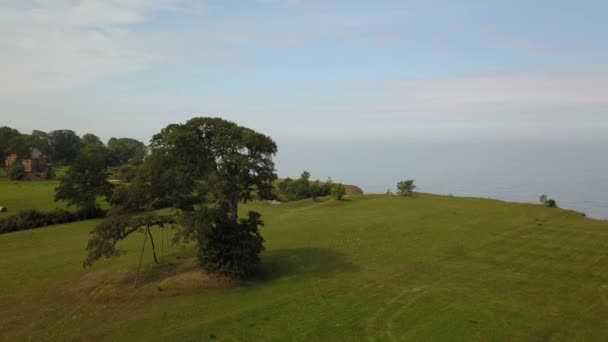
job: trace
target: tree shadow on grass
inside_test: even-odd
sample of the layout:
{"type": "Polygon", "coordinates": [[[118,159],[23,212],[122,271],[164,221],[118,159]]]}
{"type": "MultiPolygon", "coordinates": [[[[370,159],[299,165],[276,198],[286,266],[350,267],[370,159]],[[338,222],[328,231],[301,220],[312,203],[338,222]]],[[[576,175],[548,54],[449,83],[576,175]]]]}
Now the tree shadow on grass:
{"type": "MultiPolygon", "coordinates": [[[[339,273],[348,272],[355,272],[359,270],[358,266],[348,261],[343,254],[329,249],[319,248],[297,248],[293,249],[284,249],[265,251],[262,255],[260,271],[257,275],[239,284],[244,285],[276,280],[282,278],[331,277],[339,273]]],[[[151,264],[141,270],[138,281],[138,286],[143,286],[153,284],[163,285],[166,281],[187,279],[193,282],[198,281],[205,282],[223,287],[228,287],[238,284],[238,281],[230,281],[228,277],[206,273],[189,253],[176,253],[169,258],[163,259],[159,265],[151,264]]],[[[131,271],[123,280],[123,285],[133,285],[135,277],[135,269],[131,271]]]]}
{"type": "Polygon", "coordinates": [[[274,280],[285,277],[300,277],[305,278],[310,276],[323,277],[330,277],[336,274],[346,272],[355,272],[359,270],[358,266],[348,261],[343,254],[329,249],[317,248],[297,248],[293,249],[286,249],[272,250],[264,252],[262,256],[262,261],[260,274],[257,278],[262,281],[267,281],[274,280]]]}

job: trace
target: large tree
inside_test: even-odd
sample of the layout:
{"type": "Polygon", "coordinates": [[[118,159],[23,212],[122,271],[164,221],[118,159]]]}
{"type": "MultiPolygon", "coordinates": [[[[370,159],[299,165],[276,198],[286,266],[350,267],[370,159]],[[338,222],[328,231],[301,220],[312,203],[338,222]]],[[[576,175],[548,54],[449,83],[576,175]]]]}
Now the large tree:
{"type": "Polygon", "coordinates": [[[51,132],[50,131],[51,158],[53,162],[64,164],[71,164],[78,155],[81,148],[81,139],[74,131],[68,130],[56,130],[51,132]]]}
{"type": "MultiPolygon", "coordinates": [[[[264,198],[269,195],[273,181],[276,177],[273,158],[277,150],[276,144],[269,137],[231,122],[218,118],[194,118],[184,124],[169,125],[152,138],[151,153],[142,167],[137,179],[131,184],[133,193],[141,192],[142,187],[146,187],[150,202],[163,202],[182,210],[182,216],[170,220],[182,223],[176,239],[196,240],[199,247],[198,260],[206,270],[243,278],[253,273],[259,262],[259,255],[263,248],[263,239],[259,232],[259,226],[263,225],[260,213],[249,212],[246,218],[238,219],[238,203],[253,199],[254,193],[264,198]],[[204,203],[208,197],[212,203],[204,203]]],[[[130,220],[121,218],[120,234],[108,234],[101,225],[94,231],[89,246],[90,253],[86,264],[94,262],[98,257],[115,255],[114,250],[116,242],[136,230],[126,228],[130,220]],[[103,236],[111,236],[113,240],[109,245],[103,236]],[[105,252],[99,254],[99,248],[103,248],[105,252]]],[[[128,190],[124,190],[122,203],[132,203],[135,208],[147,207],[142,202],[129,200],[128,190]]]]}
{"type": "Polygon", "coordinates": [[[83,149],[65,175],[60,178],[60,182],[55,191],[55,201],[66,201],[69,206],[73,205],[78,207],[84,215],[93,216],[100,210],[97,203],[98,197],[102,197],[110,198],[112,191],[112,186],[107,180],[107,149],[102,145],[87,145],[83,149]]]}

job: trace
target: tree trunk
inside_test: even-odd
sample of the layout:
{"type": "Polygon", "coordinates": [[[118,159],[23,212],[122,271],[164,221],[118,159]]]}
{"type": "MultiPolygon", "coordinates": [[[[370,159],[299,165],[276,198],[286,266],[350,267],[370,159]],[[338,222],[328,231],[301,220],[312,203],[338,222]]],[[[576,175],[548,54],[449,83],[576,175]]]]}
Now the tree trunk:
{"type": "Polygon", "coordinates": [[[150,237],[153,254],[154,260],[157,265],[159,263],[157,258],[155,250],[155,246],[153,238],[150,230],[150,226],[147,226],[147,232],[149,236],[150,237]]]}

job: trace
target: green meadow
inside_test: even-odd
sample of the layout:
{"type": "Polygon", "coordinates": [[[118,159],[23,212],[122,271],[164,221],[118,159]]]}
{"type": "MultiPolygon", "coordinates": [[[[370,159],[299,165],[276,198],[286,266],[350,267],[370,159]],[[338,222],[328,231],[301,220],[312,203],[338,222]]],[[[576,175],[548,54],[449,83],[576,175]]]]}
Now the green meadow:
{"type": "Polygon", "coordinates": [[[64,204],[60,202],[54,202],[54,189],[58,183],[56,180],[30,182],[16,181],[11,181],[6,178],[0,178],[0,206],[4,206],[8,208],[8,213],[0,213],[0,218],[9,215],[13,214],[21,210],[29,209],[50,210],[57,208],[65,208],[64,204]]]}
{"type": "MultiPolygon", "coordinates": [[[[604,340],[608,333],[608,222],[589,219],[571,211],[482,199],[420,195],[415,197],[373,196],[354,196],[345,201],[307,200],[278,205],[253,202],[241,207],[243,215],[247,210],[261,211],[266,224],[261,231],[266,240],[260,276],[243,283],[205,274],[196,266],[194,246],[169,245],[156,230],[156,245],[161,264],[153,265],[148,242],[138,287],[133,283],[145,234],[134,234],[121,242],[122,256],[97,263],[90,269],[81,268],[89,232],[98,221],[89,221],[0,235],[2,254],[0,261],[0,336],[5,340],[219,340],[223,341],[290,340],[366,340],[461,341],[516,340],[604,340]]],[[[2,183],[2,196],[6,195],[8,183],[2,183]]],[[[15,202],[8,207],[24,206],[15,202]]]]}

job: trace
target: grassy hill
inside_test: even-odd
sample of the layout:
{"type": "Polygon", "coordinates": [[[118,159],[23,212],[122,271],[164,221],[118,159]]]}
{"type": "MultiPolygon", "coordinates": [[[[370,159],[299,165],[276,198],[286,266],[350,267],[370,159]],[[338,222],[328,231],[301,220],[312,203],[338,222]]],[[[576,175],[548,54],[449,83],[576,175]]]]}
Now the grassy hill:
{"type": "Polygon", "coordinates": [[[413,198],[386,196],[355,197],[347,201],[302,201],[276,206],[255,202],[242,208],[262,211],[267,225],[261,230],[266,240],[261,277],[243,284],[204,274],[196,268],[192,247],[162,245],[161,266],[152,266],[150,253],[145,253],[145,270],[141,287],[132,286],[144,234],[134,234],[120,246],[127,252],[118,259],[100,262],[91,269],[81,268],[88,233],[96,222],[92,221],[1,235],[2,257],[0,261],[0,336],[7,340],[68,340],[79,339],[138,340],[369,340],[601,340],[608,336],[608,265],[607,260],[608,222],[592,220],[570,211],[489,200],[424,195],[413,198]]]}

